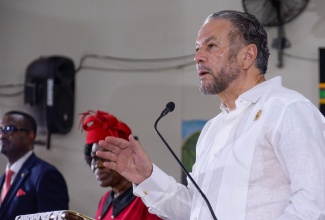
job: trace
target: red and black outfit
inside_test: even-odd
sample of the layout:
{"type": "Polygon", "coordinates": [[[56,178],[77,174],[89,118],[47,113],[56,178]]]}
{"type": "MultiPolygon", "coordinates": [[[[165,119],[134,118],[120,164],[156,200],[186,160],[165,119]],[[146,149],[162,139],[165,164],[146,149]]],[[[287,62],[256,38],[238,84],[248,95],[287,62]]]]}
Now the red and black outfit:
{"type": "Polygon", "coordinates": [[[133,190],[131,186],[129,189],[124,192],[116,198],[114,198],[114,192],[112,191],[107,192],[100,200],[98,208],[95,219],[98,220],[155,220],[159,220],[161,219],[157,216],[148,212],[148,208],[144,204],[141,199],[142,198],[137,197],[133,194],[133,190]]]}

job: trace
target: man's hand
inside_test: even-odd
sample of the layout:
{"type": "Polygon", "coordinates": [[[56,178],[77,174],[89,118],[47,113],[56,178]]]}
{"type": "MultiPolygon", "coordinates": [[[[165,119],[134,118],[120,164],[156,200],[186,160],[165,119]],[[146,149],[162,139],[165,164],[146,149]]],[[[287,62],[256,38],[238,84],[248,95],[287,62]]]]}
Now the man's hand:
{"type": "Polygon", "coordinates": [[[109,151],[97,151],[96,154],[99,157],[110,161],[102,163],[104,166],[115,171],[119,173],[127,179],[135,184],[139,184],[152,175],[153,166],[152,162],[147,154],[144,150],[139,142],[135,140],[131,134],[128,141],[120,138],[109,136],[99,142],[100,146],[109,151]]]}

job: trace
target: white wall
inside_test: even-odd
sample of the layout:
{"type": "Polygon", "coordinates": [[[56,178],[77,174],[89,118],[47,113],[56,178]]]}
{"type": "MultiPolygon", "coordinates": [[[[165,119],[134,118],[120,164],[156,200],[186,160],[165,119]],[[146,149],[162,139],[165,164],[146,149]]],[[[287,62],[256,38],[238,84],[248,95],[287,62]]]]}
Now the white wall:
{"type": "MultiPolygon", "coordinates": [[[[46,1],[42,0],[0,0],[0,84],[15,84],[24,82],[25,70],[29,63],[40,56],[55,55],[62,55],[72,58],[77,66],[84,54],[97,54],[128,58],[162,58],[189,55],[194,53],[196,34],[204,19],[210,14],[218,10],[226,9],[243,10],[241,1],[210,1],[181,0],[177,1],[133,0],[126,1],[114,0],[69,0],[46,1]]],[[[198,80],[194,65],[181,69],[153,72],[129,72],[82,70],[76,74],[75,121],[72,131],[66,135],[53,135],[50,150],[37,146],[35,150],[38,155],[58,167],[66,178],[70,194],[70,209],[93,217],[100,197],[106,190],[99,187],[83,158],[84,133],[78,129],[79,113],[92,109],[100,109],[110,112],[131,126],[134,133],[138,136],[154,162],[180,181],[181,170],[153,129],[154,122],[168,101],[175,101],[176,110],[161,121],[158,128],[180,157],[181,135],[181,120],[186,119],[209,119],[219,112],[219,100],[215,97],[201,95],[198,89],[198,80]]],[[[325,47],[324,0],[311,0],[306,10],[293,21],[285,25],[287,36],[293,46],[284,52],[311,59],[310,61],[284,57],[284,68],[277,68],[277,51],[272,49],[267,78],[282,74],[284,83],[288,87],[299,91],[318,105],[318,77],[319,73],[318,54],[318,47],[325,47]]],[[[103,67],[126,68],[143,68],[162,67],[162,64],[129,64],[113,62],[104,63],[89,59],[87,65],[99,65],[103,67]]],[[[15,109],[23,109],[23,95],[11,98],[0,97],[0,113],[15,109]]],[[[277,32],[276,28],[268,28],[270,45],[277,32]]],[[[0,170],[4,170],[6,158],[0,155],[0,170]]],[[[0,93],[19,91],[23,88],[5,89],[1,88],[0,93]]],[[[179,63],[166,63],[167,67],[179,63]]],[[[192,58],[183,61],[189,62],[192,58]]]]}

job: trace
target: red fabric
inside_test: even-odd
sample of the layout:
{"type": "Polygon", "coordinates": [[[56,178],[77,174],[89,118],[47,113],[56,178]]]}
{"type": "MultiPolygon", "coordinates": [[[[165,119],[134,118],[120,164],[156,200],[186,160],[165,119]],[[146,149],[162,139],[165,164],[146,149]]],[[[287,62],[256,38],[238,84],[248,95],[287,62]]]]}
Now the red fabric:
{"type": "Polygon", "coordinates": [[[109,209],[105,215],[106,216],[100,217],[105,200],[109,196],[110,192],[107,192],[102,198],[99,204],[99,205],[95,218],[97,220],[159,220],[161,219],[157,216],[148,212],[148,208],[147,208],[139,197],[137,197],[121,212],[116,216],[112,219],[112,205],[109,209]]]}
{"type": "Polygon", "coordinates": [[[103,111],[97,110],[96,112],[91,110],[81,114],[83,115],[81,119],[80,124],[83,130],[87,131],[86,142],[88,144],[96,143],[100,141],[100,140],[104,140],[107,136],[113,136],[122,138],[128,140],[129,135],[131,134],[131,130],[126,124],[119,120],[113,115],[103,111]]]}
{"type": "Polygon", "coordinates": [[[26,195],[26,193],[23,189],[19,189],[16,194],[16,197],[22,196],[26,195]]]}
{"type": "Polygon", "coordinates": [[[1,201],[3,201],[9,189],[11,184],[11,180],[14,173],[12,170],[8,169],[6,173],[5,182],[3,186],[3,188],[1,197],[1,201]]]}

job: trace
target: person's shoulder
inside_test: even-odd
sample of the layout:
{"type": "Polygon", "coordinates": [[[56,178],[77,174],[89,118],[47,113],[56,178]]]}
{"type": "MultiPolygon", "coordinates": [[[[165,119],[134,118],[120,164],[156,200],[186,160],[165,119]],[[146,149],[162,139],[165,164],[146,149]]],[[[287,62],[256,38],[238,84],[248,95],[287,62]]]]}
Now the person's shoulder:
{"type": "Polygon", "coordinates": [[[102,199],[105,198],[107,198],[110,194],[112,191],[113,190],[108,190],[110,191],[105,192],[103,196],[102,195],[102,199]]]}
{"type": "Polygon", "coordinates": [[[306,97],[299,92],[295,90],[291,89],[282,86],[278,86],[273,88],[269,94],[269,98],[280,100],[281,100],[286,103],[290,103],[300,101],[306,102],[310,102],[306,97]]]}
{"type": "Polygon", "coordinates": [[[283,102],[287,104],[294,102],[301,101],[308,102],[309,100],[303,95],[299,92],[283,85],[282,78],[283,77],[277,76],[266,81],[265,83],[261,84],[261,86],[264,85],[263,87],[260,87],[260,93],[263,94],[261,100],[267,101],[276,100],[283,102]]]}
{"type": "Polygon", "coordinates": [[[40,168],[45,171],[46,170],[53,170],[57,171],[58,170],[55,165],[36,156],[36,160],[34,166],[34,168],[40,168]]]}
{"type": "Polygon", "coordinates": [[[99,205],[104,203],[107,199],[112,191],[113,190],[110,190],[105,193],[104,194],[100,199],[99,201],[99,205]]]}
{"type": "Polygon", "coordinates": [[[207,130],[212,126],[213,126],[213,124],[217,123],[221,118],[224,113],[225,112],[221,112],[212,118],[208,120],[207,121],[204,125],[202,131],[207,130]]]}

